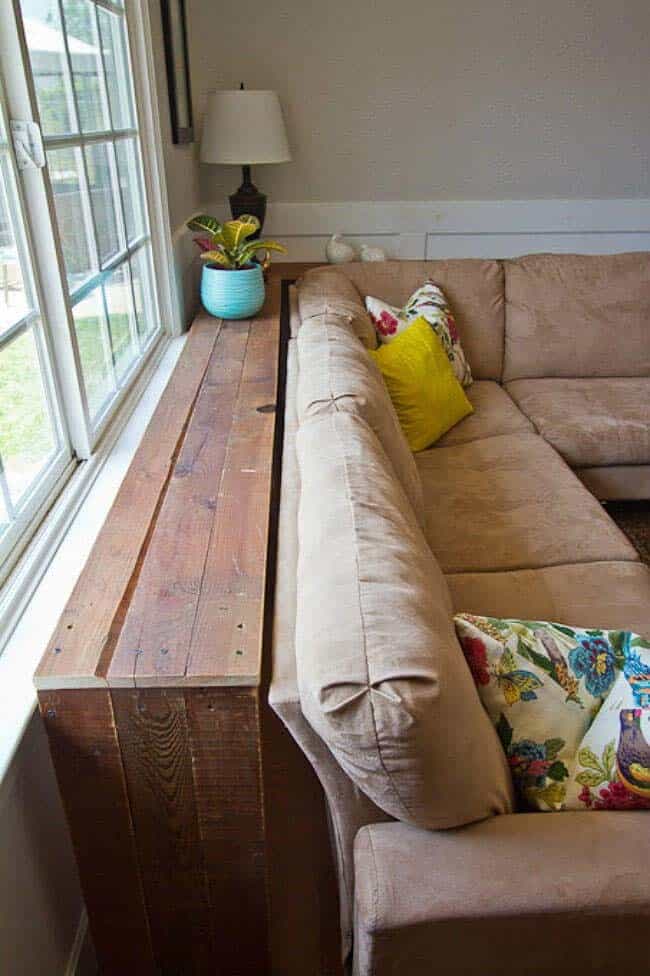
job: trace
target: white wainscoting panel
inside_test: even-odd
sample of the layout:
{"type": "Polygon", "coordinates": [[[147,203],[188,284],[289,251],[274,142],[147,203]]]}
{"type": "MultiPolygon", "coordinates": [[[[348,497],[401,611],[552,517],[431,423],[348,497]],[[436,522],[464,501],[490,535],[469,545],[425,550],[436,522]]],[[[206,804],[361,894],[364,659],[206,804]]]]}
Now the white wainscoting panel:
{"type": "Polygon", "coordinates": [[[620,232],[616,233],[590,232],[580,233],[489,233],[467,234],[426,234],[426,259],[465,257],[503,259],[539,252],[560,253],[601,254],[625,251],[650,251],[650,231],[643,233],[620,232]]]}
{"type": "MultiPolygon", "coordinates": [[[[269,205],[264,235],[281,239],[290,248],[285,260],[325,260],[325,246],[331,233],[341,233],[354,244],[367,243],[383,247],[390,258],[507,257],[543,251],[559,252],[606,253],[628,250],[650,250],[650,199],[623,199],[600,200],[407,201],[371,202],[273,203],[269,205]]],[[[228,220],[228,208],[222,204],[208,204],[202,209],[228,220]]]]}

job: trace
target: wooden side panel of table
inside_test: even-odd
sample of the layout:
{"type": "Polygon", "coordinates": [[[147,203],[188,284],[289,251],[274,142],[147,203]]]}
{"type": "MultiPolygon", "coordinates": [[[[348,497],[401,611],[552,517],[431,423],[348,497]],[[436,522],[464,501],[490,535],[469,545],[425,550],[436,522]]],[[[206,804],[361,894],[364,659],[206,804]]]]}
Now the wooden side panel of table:
{"type": "MultiPolygon", "coordinates": [[[[266,705],[263,657],[267,642],[274,511],[271,504],[278,457],[276,406],[281,401],[280,277],[296,277],[306,266],[278,266],[270,278],[264,310],[252,320],[226,323],[203,315],[194,322],[184,350],[35,676],[39,699],[78,862],[93,937],[103,973],[116,976],[291,973],[319,976],[338,972],[336,947],[315,946],[318,963],[291,958],[291,932],[270,932],[269,904],[283,902],[284,868],[280,850],[269,852],[269,837],[290,842],[270,805],[288,808],[275,772],[292,765],[313,795],[313,774],[266,705]]],[[[323,805],[312,830],[328,843],[323,805]]],[[[300,925],[300,904],[291,908],[293,924],[300,925]]]]}

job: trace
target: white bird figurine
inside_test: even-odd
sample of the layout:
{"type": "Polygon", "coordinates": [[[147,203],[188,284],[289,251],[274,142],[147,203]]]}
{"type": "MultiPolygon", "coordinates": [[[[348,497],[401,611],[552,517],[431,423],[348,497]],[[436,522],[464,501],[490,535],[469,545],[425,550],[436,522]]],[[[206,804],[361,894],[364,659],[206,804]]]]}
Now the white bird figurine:
{"type": "Polygon", "coordinates": [[[381,247],[371,246],[363,244],[360,249],[360,257],[362,262],[381,262],[386,261],[386,253],[381,247]]]}
{"type": "Polygon", "coordinates": [[[356,256],[356,251],[351,245],[344,241],[341,234],[334,234],[327,243],[326,250],[326,256],[329,263],[335,264],[339,264],[355,260],[356,256]]]}

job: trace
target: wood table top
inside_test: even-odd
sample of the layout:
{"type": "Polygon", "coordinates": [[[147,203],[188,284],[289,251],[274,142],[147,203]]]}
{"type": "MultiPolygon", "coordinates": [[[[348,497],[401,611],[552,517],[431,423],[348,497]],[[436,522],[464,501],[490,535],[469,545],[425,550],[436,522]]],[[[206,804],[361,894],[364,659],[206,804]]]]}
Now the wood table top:
{"type": "Polygon", "coordinates": [[[282,279],[293,279],[313,264],[276,264],[269,275],[265,307],[252,320],[226,321],[202,313],[195,319],[178,363],[168,383],[36,673],[34,682],[39,689],[104,687],[257,686],[260,678],[273,471],[281,346],[280,301],[282,279]]]}

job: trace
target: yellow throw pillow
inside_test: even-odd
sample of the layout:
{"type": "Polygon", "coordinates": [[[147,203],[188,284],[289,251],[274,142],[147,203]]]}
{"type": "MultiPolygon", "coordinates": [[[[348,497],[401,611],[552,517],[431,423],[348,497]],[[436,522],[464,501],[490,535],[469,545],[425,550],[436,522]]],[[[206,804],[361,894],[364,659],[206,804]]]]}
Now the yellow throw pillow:
{"type": "Polygon", "coordinates": [[[416,452],[429,447],[458,422],[474,410],[456,376],[440,340],[426,319],[420,317],[389,343],[369,352],[381,370],[386,385],[411,451],[416,452]]]}

